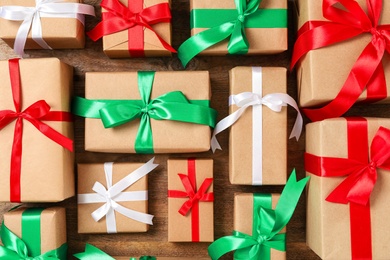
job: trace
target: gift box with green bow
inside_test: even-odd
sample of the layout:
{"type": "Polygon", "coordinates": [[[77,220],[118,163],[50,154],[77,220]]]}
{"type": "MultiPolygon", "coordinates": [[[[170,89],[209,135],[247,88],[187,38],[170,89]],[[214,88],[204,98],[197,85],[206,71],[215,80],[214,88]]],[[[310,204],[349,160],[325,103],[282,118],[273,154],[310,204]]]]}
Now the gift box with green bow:
{"type": "Polygon", "coordinates": [[[210,94],[209,74],[205,71],[181,72],[106,72],[86,73],[86,83],[85,98],[78,97],[74,100],[73,111],[76,115],[86,117],[85,124],[85,150],[99,152],[150,153],[169,153],[200,152],[209,150],[210,128],[215,125],[216,111],[209,106],[210,94]]]}
{"type": "Polygon", "coordinates": [[[64,208],[56,207],[46,209],[36,208],[19,208],[11,211],[4,214],[4,221],[1,228],[1,241],[4,246],[0,246],[0,259],[11,259],[15,260],[20,259],[48,259],[67,260],[66,227],[66,217],[64,208]]]}
{"type": "Polygon", "coordinates": [[[287,50],[287,0],[216,0],[212,1],[204,0],[190,0],[190,15],[191,33],[192,37],[185,41],[178,50],[178,54],[184,66],[197,54],[208,55],[247,54],[268,54],[281,52],[287,50]]]}

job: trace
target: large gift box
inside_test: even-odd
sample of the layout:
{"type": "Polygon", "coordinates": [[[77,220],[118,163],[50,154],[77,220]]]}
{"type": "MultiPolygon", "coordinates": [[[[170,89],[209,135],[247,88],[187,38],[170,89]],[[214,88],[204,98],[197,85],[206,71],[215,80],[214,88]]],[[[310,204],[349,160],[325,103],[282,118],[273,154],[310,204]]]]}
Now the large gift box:
{"type": "Polygon", "coordinates": [[[0,6],[3,8],[0,13],[0,38],[4,40],[9,46],[14,47],[17,54],[22,54],[23,49],[34,49],[47,48],[58,49],[83,48],[85,40],[84,27],[84,14],[94,15],[94,8],[88,5],[80,4],[81,0],[57,0],[53,1],[33,0],[2,0],[0,6]]]}
{"type": "Polygon", "coordinates": [[[210,94],[209,73],[204,71],[189,72],[110,72],[86,73],[86,82],[85,99],[79,98],[75,99],[73,112],[78,115],[86,117],[85,124],[85,150],[90,151],[102,152],[149,153],[169,153],[198,152],[210,150],[210,127],[215,125],[216,111],[209,107],[210,94]]]}
{"type": "Polygon", "coordinates": [[[246,54],[268,54],[281,52],[287,50],[287,0],[252,0],[248,1],[244,0],[216,0],[212,1],[204,0],[190,0],[190,11],[191,37],[181,45],[178,51],[179,57],[185,66],[196,54],[207,55],[246,54]]]}
{"type": "Polygon", "coordinates": [[[196,159],[190,158],[188,159],[168,159],[168,239],[169,242],[209,242],[214,240],[214,224],[213,203],[214,199],[213,188],[213,159],[196,159]]]}
{"type": "Polygon", "coordinates": [[[109,162],[102,164],[78,164],[78,233],[112,233],[135,232],[146,232],[152,222],[153,216],[148,214],[148,201],[147,174],[157,166],[151,159],[147,164],[137,163],[113,163],[109,162]]]}
{"type": "Polygon", "coordinates": [[[1,230],[2,245],[0,248],[0,254],[2,259],[52,259],[67,260],[67,250],[66,219],[65,209],[60,207],[53,207],[44,209],[38,208],[19,208],[11,211],[4,214],[4,221],[1,230]]]}
{"type": "Polygon", "coordinates": [[[305,166],[307,174],[311,179],[308,187],[307,200],[307,245],[323,259],[387,259],[389,255],[389,234],[390,224],[386,220],[389,214],[389,207],[387,190],[390,186],[389,164],[390,138],[390,120],[377,118],[336,118],[308,124],[306,132],[306,145],[305,166]]]}
{"type": "Polygon", "coordinates": [[[42,59],[13,60],[0,62],[0,76],[3,82],[0,87],[0,177],[0,201],[27,202],[52,202],[61,201],[74,195],[74,158],[72,151],[73,125],[70,111],[70,95],[72,90],[73,68],[55,58],[44,58],[42,59]]]}
{"type": "Polygon", "coordinates": [[[171,46],[171,23],[170,0],[104,0],[101,2],[102,12],[102,21],[91,31],[87,33],[94,41],[102,37],[103,39],[103,50],[107,56],[113,58],[154,56],[171,56],[171,52],[176,52],[171,46]]]}
{"type": "Polygon", "coordinates": [[[322,106],[332,101],[326,109],[315,111],[311,111],[307,114],[311,119],[316,121],[326,118],[342,116],[356,101],[364,101],[362,100],[389,102],[390,85],[385,83],[390,81],[390,68],[389,57],[385,52],[386,41],[384,37],[387,29],[380,26],[390,24],[390,1],[384,1],[381,9],[382,0],[349,0],[345,1],[315,0],[298,0],[299,16],[298,25],[300,29],[294,51],[293,64],[298,62],[297,76],[298,80],[299,102],[302,107],[313,107],[322,106]],[[367,6],[368,2],[372,7],[373,12],[369,13],[367,6]],[[344,1],[345,7],[341,6],[344,1]]]}

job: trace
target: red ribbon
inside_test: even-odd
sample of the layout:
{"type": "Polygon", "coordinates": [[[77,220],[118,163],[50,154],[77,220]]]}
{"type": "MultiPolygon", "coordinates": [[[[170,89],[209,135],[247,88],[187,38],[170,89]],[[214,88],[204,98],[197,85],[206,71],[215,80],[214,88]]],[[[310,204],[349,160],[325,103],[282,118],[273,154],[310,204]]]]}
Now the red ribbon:
{"type": "Polygon", "coordinates": [[[347,118],[348,132],[348,158],[319,157],[308,153],[305,154],[305,170],[320,177],[338,177],[347,176],[345,180],[330,193],[326,200],[332,202],[345,204],[350,203],[351,246],[352,256],[353,259],[372,259],[371,238],[370,199],[371,194],[377,179],[377,168],[386,170],[390,170],[390,130],[382,127],[380,127],[373,139],[370,148],[370,155],[368,151],[367,128],[367,121],[363,118],[347,118]],[[368,158],[371,154],[371,159],[368,158]]]}
{"type": "Polygon", "coordinates": [[[136,1],[132,4],[129,3],[129,7],[125,6],[117,0],[102,0],[101,5],[107,12],[102,13],[102,21],[93,29],[86,33],[94,42],[104,36],[125,30],[128,30],[129,36],[129,51],[131,56],[144,56],[144,42],[143,31],[144,27],[154,32],[157,37],[165,49],[171,52],[176,53],[175,49],[159,36],[155,30],[150,26],[159,23],[166,22],[170,22],[171,18],[170,8],[168,3],[162,3],[142,9],[142,1],[136,1]]]}
{"type": "Polygon", "coordinates": [[[188,159],[188,175],[178,174],[183,184],[185,191],[173,190],[168,190],[168,197],[177,198],[189,198],[181,207],[178,212],[185,217],[192,209],[191,215],[192,229],[192,242],[199,242],[199,202],[210,202],[214,201],[214,196],[213,192],[206,193],[213,181],[213,178],[205,178],[197,192],[196,181],[195,159],[188,159]]]}
{"type": "Polygon", "coordinates": [[[20,180],[21,172],[22,150],[23,119],[28,121],[40,131],[41,133],[70,151],[73,151],[73,141],[55,130],[41,121],[64,121],[71,122],[72,120],[71,114],[67,112],[57,111],[50,111],[50,106],[43,100],[39,100],[31,105],[23,111],[21,111],[21,86],[19,66],[19,59],[9,60],[9,70],[15,111],[9,110],[0,110],[0,131],[2,129],[15,120],[16,120],[15,126],[11,160],[10,185],[10,202],[21,202],[21,193],[20,180]]]}
{"type": "Polygon", "coordinates": [[[313,121],[319,121],[328,118],[342,116],[355,103],[366,87],[367,89],[367,101],[373,102],[383,99],[387,96],[386,84],[383,66],[381,61],[386,51],[390,54],[390,25],[378,25],[382,9],[382,0],[367,0],[368,13],[366,14],[356,1],[350,0],[323,0],[323,16],[330,21],[309,21],[304,24],[298,32],[298,37],[294,47],[291,68],[307,53],[312,50],[324,47],[356,37],[364,33],[368,33],[372,34],[371,42],[367,45],[357,60],[349,74],[347,79],[335,99],[328,104],[321,108],[315,109],[303,109],[306,115],[313,121]],[[345,10],[339,9],[334,5],[339,4],[344,6],[345,10]]]}

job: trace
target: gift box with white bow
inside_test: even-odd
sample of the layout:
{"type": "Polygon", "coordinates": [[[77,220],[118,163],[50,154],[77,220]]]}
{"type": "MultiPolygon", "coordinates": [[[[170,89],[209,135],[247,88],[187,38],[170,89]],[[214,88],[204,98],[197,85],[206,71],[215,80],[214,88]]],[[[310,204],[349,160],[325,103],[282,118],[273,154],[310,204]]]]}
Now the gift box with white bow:
{"type": "Polygon", "coordinates": [[[146,232],[151,224],[153,216],[148,213],[148,203],[147,174],[159,165],[153,163],[154,158],[144,164],[140,163],[115,163],[107,162],[103,164],[78,164],[78,233],[113,233],[136,232],[146,232]]]}

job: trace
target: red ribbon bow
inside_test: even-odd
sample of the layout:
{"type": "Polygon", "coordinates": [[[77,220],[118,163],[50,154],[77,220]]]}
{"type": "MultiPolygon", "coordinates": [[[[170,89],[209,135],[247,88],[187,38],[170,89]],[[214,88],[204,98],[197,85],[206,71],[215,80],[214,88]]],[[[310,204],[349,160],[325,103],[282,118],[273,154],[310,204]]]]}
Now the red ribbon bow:
{"type": "Polygon", "coordinates": [[[367,88],[367,100],[372,101],[377,101],[386,97],[387,93],[383,66],[381,62],[385,52],[390,53],[390,25],[378,25],[382,9],[382,0],[367,0],[368,13],[366,14],[356,1],[352,0],[323,0],[323,16],[330,21],[307,21],[298,32],[298,37],[294,47],[291,68],[307,53],[312,50],[324,47],[350,39],[364,33],[372,33],[372,39],[360,55],[349,74],[347,79],[335,99],[325,106],[318,109],[304,109],[305,114],[313,121],[319,121],[327,118],[338,117],[345,113],[357,100],[365,88],[367,88]],[[340,4],[344,6],[345,10],[338,8],[335,4],[340,4]]]}
{"type": "MultiPolygon", "coordinates": [[[[165,40],[161,38],[151,26],[158,23],[166,22],[170,22],[171,16],[170,8],[168,3],[162,3],[142,9],[138,12],[129,10],[131,2],[128,8],[117,0],[102,0],[101,5],[107,12],[102,13],[102,21],[93,29],[86,33],[94,42],[104,36],[132,28],[138,28],[137,33],[132,34],[132,38],[131,41],[129,40],[129,50],[135,49],[139,51],[143,49],[143,26],[154,32],[157,37],[165,49],[171,52],[177,52],[165,40]],[[137,42],[136,46],[131,46],[130,43],[133,41],[137,42]]],[[[135,56],[143,56],[138,52],[136,52],[135,56]]],[[[142,1],[141,3],[141,9],[142,7],[142,1]]]]}
{"type": "Polygon", "coordinates": [[[21,111],[21,87],[19,65],[19,59],[9,60],[9,67],[13,99],[14,101],[15,111],[9,110],[0,110],[0,131],[2,129],[15,120],[16,120],[13,143],[11,161],[10,186],[10,198],[11,202],[20,202],[21,196],[20,180],[21,168],[22,145],[23,123],[23,119],[27,120],[46,136],[70,151],[73,151],[73,141],[55,130],[41,121],[72,121],[71,114],[67,112],[55,111],[50,111],[50,106],[43,100],[39,100],[31,105],[23,111],[21,111]]]}

